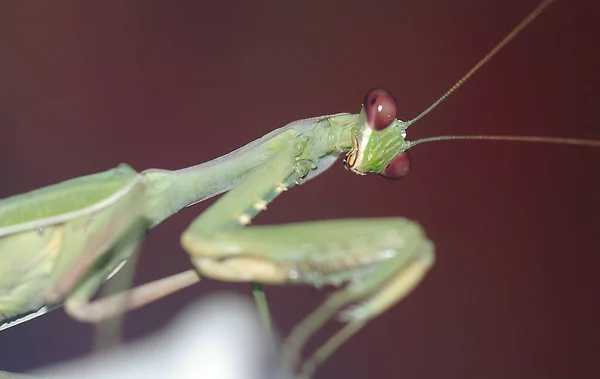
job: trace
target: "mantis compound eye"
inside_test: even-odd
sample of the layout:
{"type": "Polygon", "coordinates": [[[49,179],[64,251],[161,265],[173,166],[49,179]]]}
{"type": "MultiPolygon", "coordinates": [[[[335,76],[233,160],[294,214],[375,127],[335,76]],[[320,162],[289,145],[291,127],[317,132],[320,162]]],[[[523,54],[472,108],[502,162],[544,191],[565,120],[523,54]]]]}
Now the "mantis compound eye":
{"type": "Polygon", "coordinates": [[[376,130],[381,130],[386,128],[395,120],[397,113],[397,102],[390,92],[381,88],[376,88],[371,90],[366,94],[363,102],[366,116],[366,120],[369,125],[376,130]]]}
{"type": "Polygon", "coordinates": [[[379,174],[387,179],[399,179],[403,178],[408,174],[410,167],[410,157],[408,152],[402,152],[392,159],[388,165],[384,169],[384,170],[379,174]]]}

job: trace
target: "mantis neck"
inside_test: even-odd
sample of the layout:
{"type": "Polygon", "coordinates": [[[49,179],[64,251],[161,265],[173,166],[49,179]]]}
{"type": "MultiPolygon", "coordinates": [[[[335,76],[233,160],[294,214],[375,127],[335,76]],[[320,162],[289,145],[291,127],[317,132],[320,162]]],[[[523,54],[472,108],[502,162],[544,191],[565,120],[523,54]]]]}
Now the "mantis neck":
{"type": "Polygon", "coordinates": [[[156,169],[146,170],[140,174],[146,179],[146,216],[153,227],[183,208],[205,200],[227,191],[233,187],[252,169],[266,162],[274,151],[291,139],[306,139],[306,150],[297,153],[299,158],[310,151],[310,160],[315,159],[318,163],[325,162],[310,173],[308,179],[313,178],[328,168],[342,151],[351,147],[351,127],[356,116],[344,115],[329,116],[326,121],[321,117],[297,121],[275,130],[260,138],[230,153],[207,162],[175,171],[156,169]],[[323,120],[330,130],[328,134],[323,131],[323,120]]]}

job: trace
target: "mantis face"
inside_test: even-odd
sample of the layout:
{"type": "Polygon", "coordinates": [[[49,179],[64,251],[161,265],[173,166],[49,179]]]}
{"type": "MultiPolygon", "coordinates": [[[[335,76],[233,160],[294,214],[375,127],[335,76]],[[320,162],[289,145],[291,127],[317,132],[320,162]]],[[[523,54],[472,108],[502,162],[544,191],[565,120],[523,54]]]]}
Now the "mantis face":
{"type": "Polygon", "coordinates": [[[408,173],[410,161],[407,151],[411,144],[405,140],[408,123],[397,119],[397,104],[392,94],[383,88],[376,88],[369,91],[365,96],[359,118],[359,123],[352,140],[353,146],[344,159],[345,167],[351,171],[360,175],[364,175],[369,172],[377,173],[388,179],[400,179],[408,173]]]}

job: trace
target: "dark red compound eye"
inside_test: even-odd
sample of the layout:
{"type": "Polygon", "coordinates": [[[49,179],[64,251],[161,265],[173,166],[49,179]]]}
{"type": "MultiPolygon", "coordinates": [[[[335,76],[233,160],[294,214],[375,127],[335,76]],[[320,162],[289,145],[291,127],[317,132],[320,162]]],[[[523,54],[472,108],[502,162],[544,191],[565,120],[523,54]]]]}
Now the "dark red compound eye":
{"type": "Polygon", "coordinates": [[[403,152],[394,157],[390,162],[380,174],[384,177],[388,179],[399,179],[403,178],[408,174],[410,167],[410,157],[408,152],[403,152]]]}
{"type": "Polygon", "coordinates": [[[397,113],[397,104],[395,99],[391,93],[384,89],[380,88],[376,88],[369,91],[366,95],[363,103],[365,108],[367,123],[376,130],[381,130],[387,128],[393,121],[396,117],[397,113]]]}

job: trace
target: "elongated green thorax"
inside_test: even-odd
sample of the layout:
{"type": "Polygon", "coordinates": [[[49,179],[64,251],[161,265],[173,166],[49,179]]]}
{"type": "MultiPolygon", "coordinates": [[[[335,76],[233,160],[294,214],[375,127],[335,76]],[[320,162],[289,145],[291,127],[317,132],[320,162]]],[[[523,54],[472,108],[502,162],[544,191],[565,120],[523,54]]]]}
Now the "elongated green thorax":
{"type": "Polygon", "coordinates": [[[175,171],[153,169],[144,171],[142,175],[146,178],[148,185],[146,196],[148,204],[146,216],[153,226],[186,206],[202,201],[227,191],[232,188],[252,170],[263,164],[279,150],[294,146],[294,155],[299,169],[307,172],[307,180],[324,172],[342,154],[350,150],[352,137],[355,132],[357,123],[357,115],[340,114],[296,121],[274,131],[226,155],[198,165],[175,171]]]}

